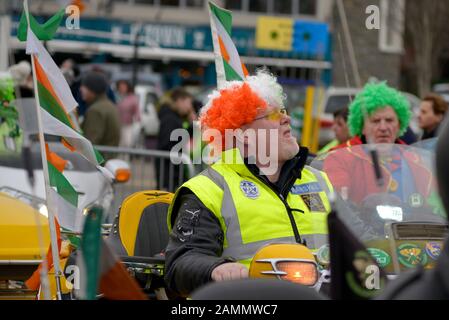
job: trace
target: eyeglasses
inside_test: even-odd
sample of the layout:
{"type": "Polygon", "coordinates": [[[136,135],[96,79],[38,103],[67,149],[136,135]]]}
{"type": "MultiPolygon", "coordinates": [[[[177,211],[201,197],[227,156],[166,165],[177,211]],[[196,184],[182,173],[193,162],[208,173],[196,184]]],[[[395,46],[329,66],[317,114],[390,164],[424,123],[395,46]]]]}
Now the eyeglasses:
{"type": "Polygon", "coordinates": [[[257,120],[265,118],[267,118],[268,120],[275,121],[279,121],[284,115],[288,115],[287,109],[285,108],[278,108],[263,116],[258,117],[253,120],[257,120]]]}

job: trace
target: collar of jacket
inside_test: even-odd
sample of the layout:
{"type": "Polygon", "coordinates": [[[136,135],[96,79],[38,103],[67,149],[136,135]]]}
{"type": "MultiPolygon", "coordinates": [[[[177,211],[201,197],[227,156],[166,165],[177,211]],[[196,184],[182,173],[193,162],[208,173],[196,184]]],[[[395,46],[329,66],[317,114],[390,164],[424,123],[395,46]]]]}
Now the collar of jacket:
{"type": "Polygon", "coordinates": [[[109,98],[108,98],[106,93],[98,95],[96,97],[91,104],[92,105],[99,102],[106,100],[109,100],[109,98]]]}
{"type": "Polygon", "coordinates": [[[301,178],[301,173],[306,163],[308,154],[309,152],[307,147],[300,147],[299,152],[291,159],[284,163],[281,170],[278,181],[275,183],[270,182],[268,178],[262,173],[260,171],[256,164],[250,164],[248,158],[242,158],[240,151],[236,148],[224,151],[221,157],[221,161],[227,163],[236,172],[243,177],[254,176],[261,180],[279,193],[286,197],[296,180],[301,178]]]}
{"type": "Polygon", "coordinates": [[[440,125],[438,124],[435,128],[429,131],[423,130],[423,134],[421,138],[421,140],[430,139],[438,136],[439,127],[440,125]]]}

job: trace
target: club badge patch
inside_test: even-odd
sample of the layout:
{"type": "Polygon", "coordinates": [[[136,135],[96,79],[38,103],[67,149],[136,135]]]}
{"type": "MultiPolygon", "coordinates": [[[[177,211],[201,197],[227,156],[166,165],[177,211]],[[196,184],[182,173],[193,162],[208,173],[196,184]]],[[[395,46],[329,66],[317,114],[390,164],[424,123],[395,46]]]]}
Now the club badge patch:
{"type": "Polygon", "coordinates": [[[318,182],[313,182],[311,183],[304,184],[298,185],[294,185],[290,191],[292,194],[297,195],[312,193],[318,193],[322,191],[324,191],[318,182]]]}
{"type": "Polygon", "coordinates": [[[441,251],[442,247],[440,243],[436,242],[428,242],[425,249],[428,256],[434,260],[437,260],[441,253],[441,251]]]}
{"type": "Polygon", "coordinates": [[[427,256],[422,248],[414,244],[406,243],[398,246],[398,259],[400,263],[406,267],[411,268],[418,266],[420,264],[424,266],[427,262],[427,256]]]}
{"type": "Polygon", "coordinates": [[[424,203],[424,200],[422,196],[418,193],[413,193],[409,198],[409,203],[411,207],[416,208],[422,207],[424,203]]]}
{"type": "Polygon", "coordinates": [[[245,196],[251,199],[255,199],[259,197],[259,190],[255,183],[254,183],[250,181],[244,180],[240,182],[240,187],[245,196]]]}
{"type": "Polygon", "coordinates": [[[302,199],[310,211],[321,212],[326,212],[325,206],[324,205],[318,193],[313,193],[309,194],[306,194],[300,195],[302,199]]]}
{"type": "Polygon", "coordinates": [[[330,249],[328,244],[327,244],[320,247],[317,252],[317,259],[319,263],[323,265],[327,265],[330,264],[330,249]]]}
{"type": "Polygon", "coordinates": [[[373,257],[381,268],[384,268],[391,263],[391,258],[388,254],[388,253],[383,250],[376,248],[367,248],[368,251],[373,257]]]}

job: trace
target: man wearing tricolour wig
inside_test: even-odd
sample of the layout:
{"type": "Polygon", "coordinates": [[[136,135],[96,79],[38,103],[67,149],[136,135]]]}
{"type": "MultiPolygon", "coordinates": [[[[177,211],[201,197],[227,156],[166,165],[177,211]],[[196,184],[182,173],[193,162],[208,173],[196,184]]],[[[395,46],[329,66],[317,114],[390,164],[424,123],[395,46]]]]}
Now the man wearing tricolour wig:
{"type": "Polygon", "coordinates": [[[390,143],[405,144],[405,142],[398,138],[405,133],[409,124],[411,116],[410,105],[405,96],[395,89],[390,87],[384,82],[366,84],[364,88],[356,97],[349,107],[348,125],[352,139],[351,139],[333,149],[369,143],[390,143]]]}
{"type": "Polygon", "coordinates": [[[168,288],[182,295],[187,295],[193,290],[210,281],[222,281],[248,277],[248,267],[257,250],[270,243],[304,243],[312,250],[316,250],[327,241],[327,216],[330,206],[327,194],[333,190],[326,175],[305,165],[308,152],[307,148],[299,147],[295,138],[291,133],[290,118],[287,114],[284,105],[285,96],[275,77],[265,71],[260,71],[254,76],[249,76],[243,81],[232,81],[210,95],[209,100],[199,116],[201,124],[207,136],[213,136],[213,143],[221,146],[222,153],[220,159],[203,172],[185,183],[178,189],[168,213],[168,226],[171,231],[169,243],[166,250],[166,281],[168,288]]]}

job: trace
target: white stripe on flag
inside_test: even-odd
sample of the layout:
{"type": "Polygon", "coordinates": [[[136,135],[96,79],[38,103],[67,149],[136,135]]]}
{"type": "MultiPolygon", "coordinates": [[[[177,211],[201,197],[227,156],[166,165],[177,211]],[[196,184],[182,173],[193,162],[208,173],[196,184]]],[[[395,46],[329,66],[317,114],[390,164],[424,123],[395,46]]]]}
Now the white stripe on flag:
{"type": "Polygon", "coordinates": [[[54,214],[58,219],[59,224],[64,228],[68,229],[75,232],[81,232],[84,220],[84,216],[81,210],[75,207],[59,195],[53,188],[49,188],[49,197],[47,201],[49,207],[48,210],[55,210],[54,214]]]}
{"type": "Polygon", "coordinates": [[[218,33],[222,40],[230,57],[229,64],[243,80],[245,78],[240,59],[238,52],[231,38],[221,23],[214,14],[212,14],[218,33]]]}
{"type": "Polygon", "coordinates": [[[80,153],[88,160],[94,164],[99,165],[96,158],[95,154],[94,149],[90,141],[51,115],[45,110],[41,108],[42,119],[43,123],[43,127],[44,133],[63,137],[80,153]]]}
{"type": "Polygon", "coordinates": [[[65,78],[62,74],[60,70],[44,47],[34,34],[30,28],[28,28],[28,33],[26,45],[26,53],[36,55],[38,59],[40,64],[45,72],[56,94],[65,108],[67,113],[70,113],[78,104],[74,98],[72,94],[69,86],[65,78]]]}
{"type": "Polygon", "coordinates": [[[218,37],[217,28],[215,22],[213,18],[214,15],[210,8],[209,6],[209,11],[211,27],[213,42],[215,61],[215,65],[217,76],[217,86],[219,90],[225,86],[226,78],[224,67],[223,58],[220,51],[220,47],[218,37]]]}

